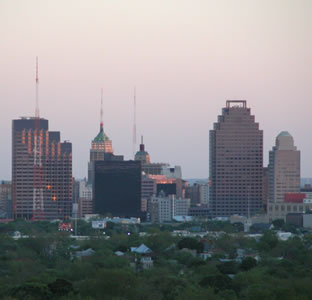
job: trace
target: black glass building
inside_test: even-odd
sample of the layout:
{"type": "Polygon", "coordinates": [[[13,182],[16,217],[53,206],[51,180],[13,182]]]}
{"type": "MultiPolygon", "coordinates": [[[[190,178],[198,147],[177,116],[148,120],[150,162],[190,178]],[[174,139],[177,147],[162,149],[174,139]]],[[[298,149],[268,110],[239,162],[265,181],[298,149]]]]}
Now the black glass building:
{"type": "Polygon", "coordinates": [[[113,216],[126,217],[140,217],[141,199],[141,165],[140,161],[107,161],[94,161],[94,182],[93,189],[94,213],[103,215],[110,214],[113,216]]]}

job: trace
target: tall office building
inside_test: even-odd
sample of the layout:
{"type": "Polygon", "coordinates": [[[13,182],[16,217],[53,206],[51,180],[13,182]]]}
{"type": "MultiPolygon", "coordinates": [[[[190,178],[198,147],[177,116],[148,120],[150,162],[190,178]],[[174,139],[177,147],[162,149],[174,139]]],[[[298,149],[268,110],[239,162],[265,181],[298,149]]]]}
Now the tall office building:
{"type": "Polygon", "coordinates": [[[136,161],[103,160],[105,161],[94,161],[94,174],[93,195],[94,213],[101,214],[110,214],[114,216],[125,217],[139,217],[141,213],[141,162],[136,161]]]}
{"type": "Polygon", "coordinates": [[[295,147],[293,138],[288,132],[284,131],[277,136],[276,140],[276,144],[274,148],[269,153],[269,202],[284,202],[286,192],[287,193],[300,193],[300,151],[295,147]]]}
{"type": "Polygon", "coordinates": [[[211,182],[210,191],[210,208],[214,216],[229,216],[235,214],[243,215],[254,214],[258,212],[262,209],[263,165],[263,132],[259,128],[259,124],[255,122],[255,117],[251,114],[246,101],[234,100],[230,100],[226,102],[226,107],[222,109],[222,114],[218,118],[218,122],[214,124],[214,128],[210,132],[210,178],[211,182]]]}
{"type": "Polygon", "coordinates": [[[100,126],[100,131],[97,135],[92,141],[91,143],[90,156],[90,160],[88,164],[88,183],[92,185],[94,170],[93,172],[94,166],[94,162],[99,160],[103,160],[102,161],[106,159],[106,157],[110,157],[113,153],[112,142],[109,138],[104,132],[103,121],[101,121],[100,126]]]}
{"type": "Polygon", "coordinates": [[[68,142],[60,142],[60,132],[49,131],[48,126],[48,120],[40,118],[39,122],[40,138],[40,153],[36,153],[36,158],[40,157],[40,169],[34,169],[35,155],[36,118],[23,118],[12,121],[12,186],[13,212],[14,218],[32,219],[36,219],[34,213],[35,209],[35,205],[34,201],[35,197],[35,184],[34,180],[36,172],[40,171],[40,184],[42,188],[42,215],[39,219],[66,219],[70,217],[72,212],[72,145],[68,142]]]}

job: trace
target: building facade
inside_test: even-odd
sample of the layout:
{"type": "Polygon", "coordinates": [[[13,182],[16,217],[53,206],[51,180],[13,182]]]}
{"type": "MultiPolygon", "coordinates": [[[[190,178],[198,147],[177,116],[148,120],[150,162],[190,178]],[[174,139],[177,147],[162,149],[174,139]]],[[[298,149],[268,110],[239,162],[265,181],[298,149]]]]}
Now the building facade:
{"type": "Polygon", "coordinates": [[[280,202],[278,203],[284,202],[285,194],[290,193],[296,193],[300,192],[300,153],[295,146],[293,137],[287,132],[283,131],[277,136],[276,140],[276,144],[274,148],[269,153],[269,202],[273,203],[280,202]]]}
{"type": "Polygon", "coordinates": [[[92,184],[93,180],[94,170],[94,162],[97,161],[102,161],[110,157],[113,153],[112,141],[109,138],[106,134],[105,135],[103,122],[101,119],[100,127],[100,131],[97,135],[92,141],[91,144],[90,155],[90,159],[88,165],[88,184],[92,184]]]}
{"type": "Polygon", "coordinates": [[[93,213],[93,202],[92,185],[88,184],[87,180],[83,180],[79,182],[79,189],[78,208],[78,215],[81,219],[82,218],[93,213]]]}
{"type": "Polygon", "coordinates": [[[34,219],[36,184],[34,181],[35,176],[34,165],[35,161],[39,156],[40,164],[40,169],[36,169],[36,171],[40,170],[40,180],[42,203],[42,214],[39,219],[68,219],[72,213],[72,146],[70,142],[60,142],[60,132],[49,131],[48,126],[48,120],[42,119],[39,120],[39,135],[36,132],[36,118],[22,118],[13,121],[12,128],[12,190],[13,212],[14,218],[34,219]],[[35,154],[35,136],[39,136],[40,145],[40,153],[35,154]]]}
{"type": "Polygon", "coordinates": [[[255,214],[262,210],[263,184],[263,133],[247,105],[246,101],[231,100],[226,102],[226,107],[222,109],[222,114],[218,118],[218,122],[214,123],[214,128],[210,132],[210,179],[211,183],[210,190],[210,201],[209,206],[214,216],[229,216],[235,214],[242,215],[255,214]]]}
{"type": "Polygon", "coordinates": [[[94,213],[105,215],[110,214],[108,215],[123,217],[139,217],[141,214],[141,163],[137,161],[125,161],[106,160],[102,161],[94,161],[94,173],[93,196],[94,213]]]}
{"type": "Polygon", "coordinates": [[[187,199],[176,198],[174,194],[167,197],[163,194],[156,197],[154,196],[150,198],[148,205],[148,211],[150,218],[151,222],[156,223],[162,223],[171,222],[175,216],[180,216],[184,217],[188,216],[191,200],[187,199]]]}

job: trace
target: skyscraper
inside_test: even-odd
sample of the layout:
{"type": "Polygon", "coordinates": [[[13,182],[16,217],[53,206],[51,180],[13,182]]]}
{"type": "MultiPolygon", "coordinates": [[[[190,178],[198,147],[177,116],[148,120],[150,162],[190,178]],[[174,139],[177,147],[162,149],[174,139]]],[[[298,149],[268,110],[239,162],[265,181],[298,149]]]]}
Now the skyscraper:
{"type": "Polygon", "coordinates": [[[284,202],[286,192],[287,193],[300,193],[300,152],[295,146],[293,137],[287,132],[283,130],[276,138],[276,144],[274,148],[269,153],[269,176],[270,180],[269,185],[269,202],[284,202]]]}
{"type": "MultiPolygon", "coordinates": [[[[105,133],[104,131],[103,112],[103,91],[102,89],[101,96],[101,109],[100,114],[101,118],[100,123],[100,130],[96,137],[92,140],[91,144],[90,155],[90,160],[88,164],[88,183],[91,184],[93,183],[94,167],[94,162],[97,161],[101,161],[105,160],[110,159],[113,155],[112,141],[109,138],[105,133]]],[[[115,157],[116,158],[119,156],[115,157]]]]}
{"type": "Polygon", "coordinates": [[[263,132],[259,128],[259,124],[255,122],[255,117],[251,115],[250,111],[245,100],[228,100],[226,105],[214,126],[213,130],[210,130],[210,178],[211,182],[210,191],[210,208],[214,216],[229,216],[234,214],[245,215],[257,213],[262,209],[263,163],[263,132]]]}
{"type": "Polygon", "coordinates": [[[141,163],[137,161],[127,161],[106,160],[102,161],[94,161],[94,180],[93,189],[94,213],[101,214],[110,214],[114,216],[125,217],[137,217],[141,215],[141,163]]]}
{"type": "MultiPolygon", "coordinates": [[[[53,132],[48,130],[48,119],[39,119],[40,153],[36,153],[36,157],[40,156],[40,169],[35,169],[40,171],[40,184],[43,188],[42,192],[43,202],[43,209],[41,219],[66,219],[71,216],[72,208],[72,145],[68,142],[60,143],[60,132],[53,132]]],[[[12,125],[12,186],[13,212],[14,218],[34,219],[35,204],[34,201],[35,171],[34,167],[35,155],[35,146],[36,126],[37,118],[24,118],[13,120],[12,125]]]]}

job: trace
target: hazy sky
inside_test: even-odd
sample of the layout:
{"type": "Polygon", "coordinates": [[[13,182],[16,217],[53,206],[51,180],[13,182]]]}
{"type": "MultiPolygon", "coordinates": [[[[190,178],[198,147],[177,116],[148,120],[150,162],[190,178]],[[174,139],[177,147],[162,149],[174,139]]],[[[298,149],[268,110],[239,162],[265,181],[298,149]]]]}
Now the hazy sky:
{"type": "Polygon", "coordinates": [[[168,162],[173,165],[182,165],[183,177],[208,177],[209,133],[227,99],[246,99],[264,132],[264,151],[266,165],[269,150],[274,144],[276,135],[283,130],[289,131],[294,137],[296,145],[302,152],[302,177],[312,176],[312,134],[311,130],[312,100],[312,0],[306,0],[108,0],[0,0],[0,94],[1,104],[0,115],[1,135],[0,178],[7,179],[11,178],[11,120],[20,116],[34,116],[35,102],[35,57],[39,55],[40,91],[40,109],[42,117],[49,119],[51,130],[60,130],[63,139],[73,142],[73,176],[80,178],[86,176],[90,144],[99,129],[100,88],[104,88],[104,130],[112,140],[115,153],[130,158],[132,154],[133,100],[133,86],[137,86],[137,138],[143,133],[146,146],[153,162],[168,162]]]}

